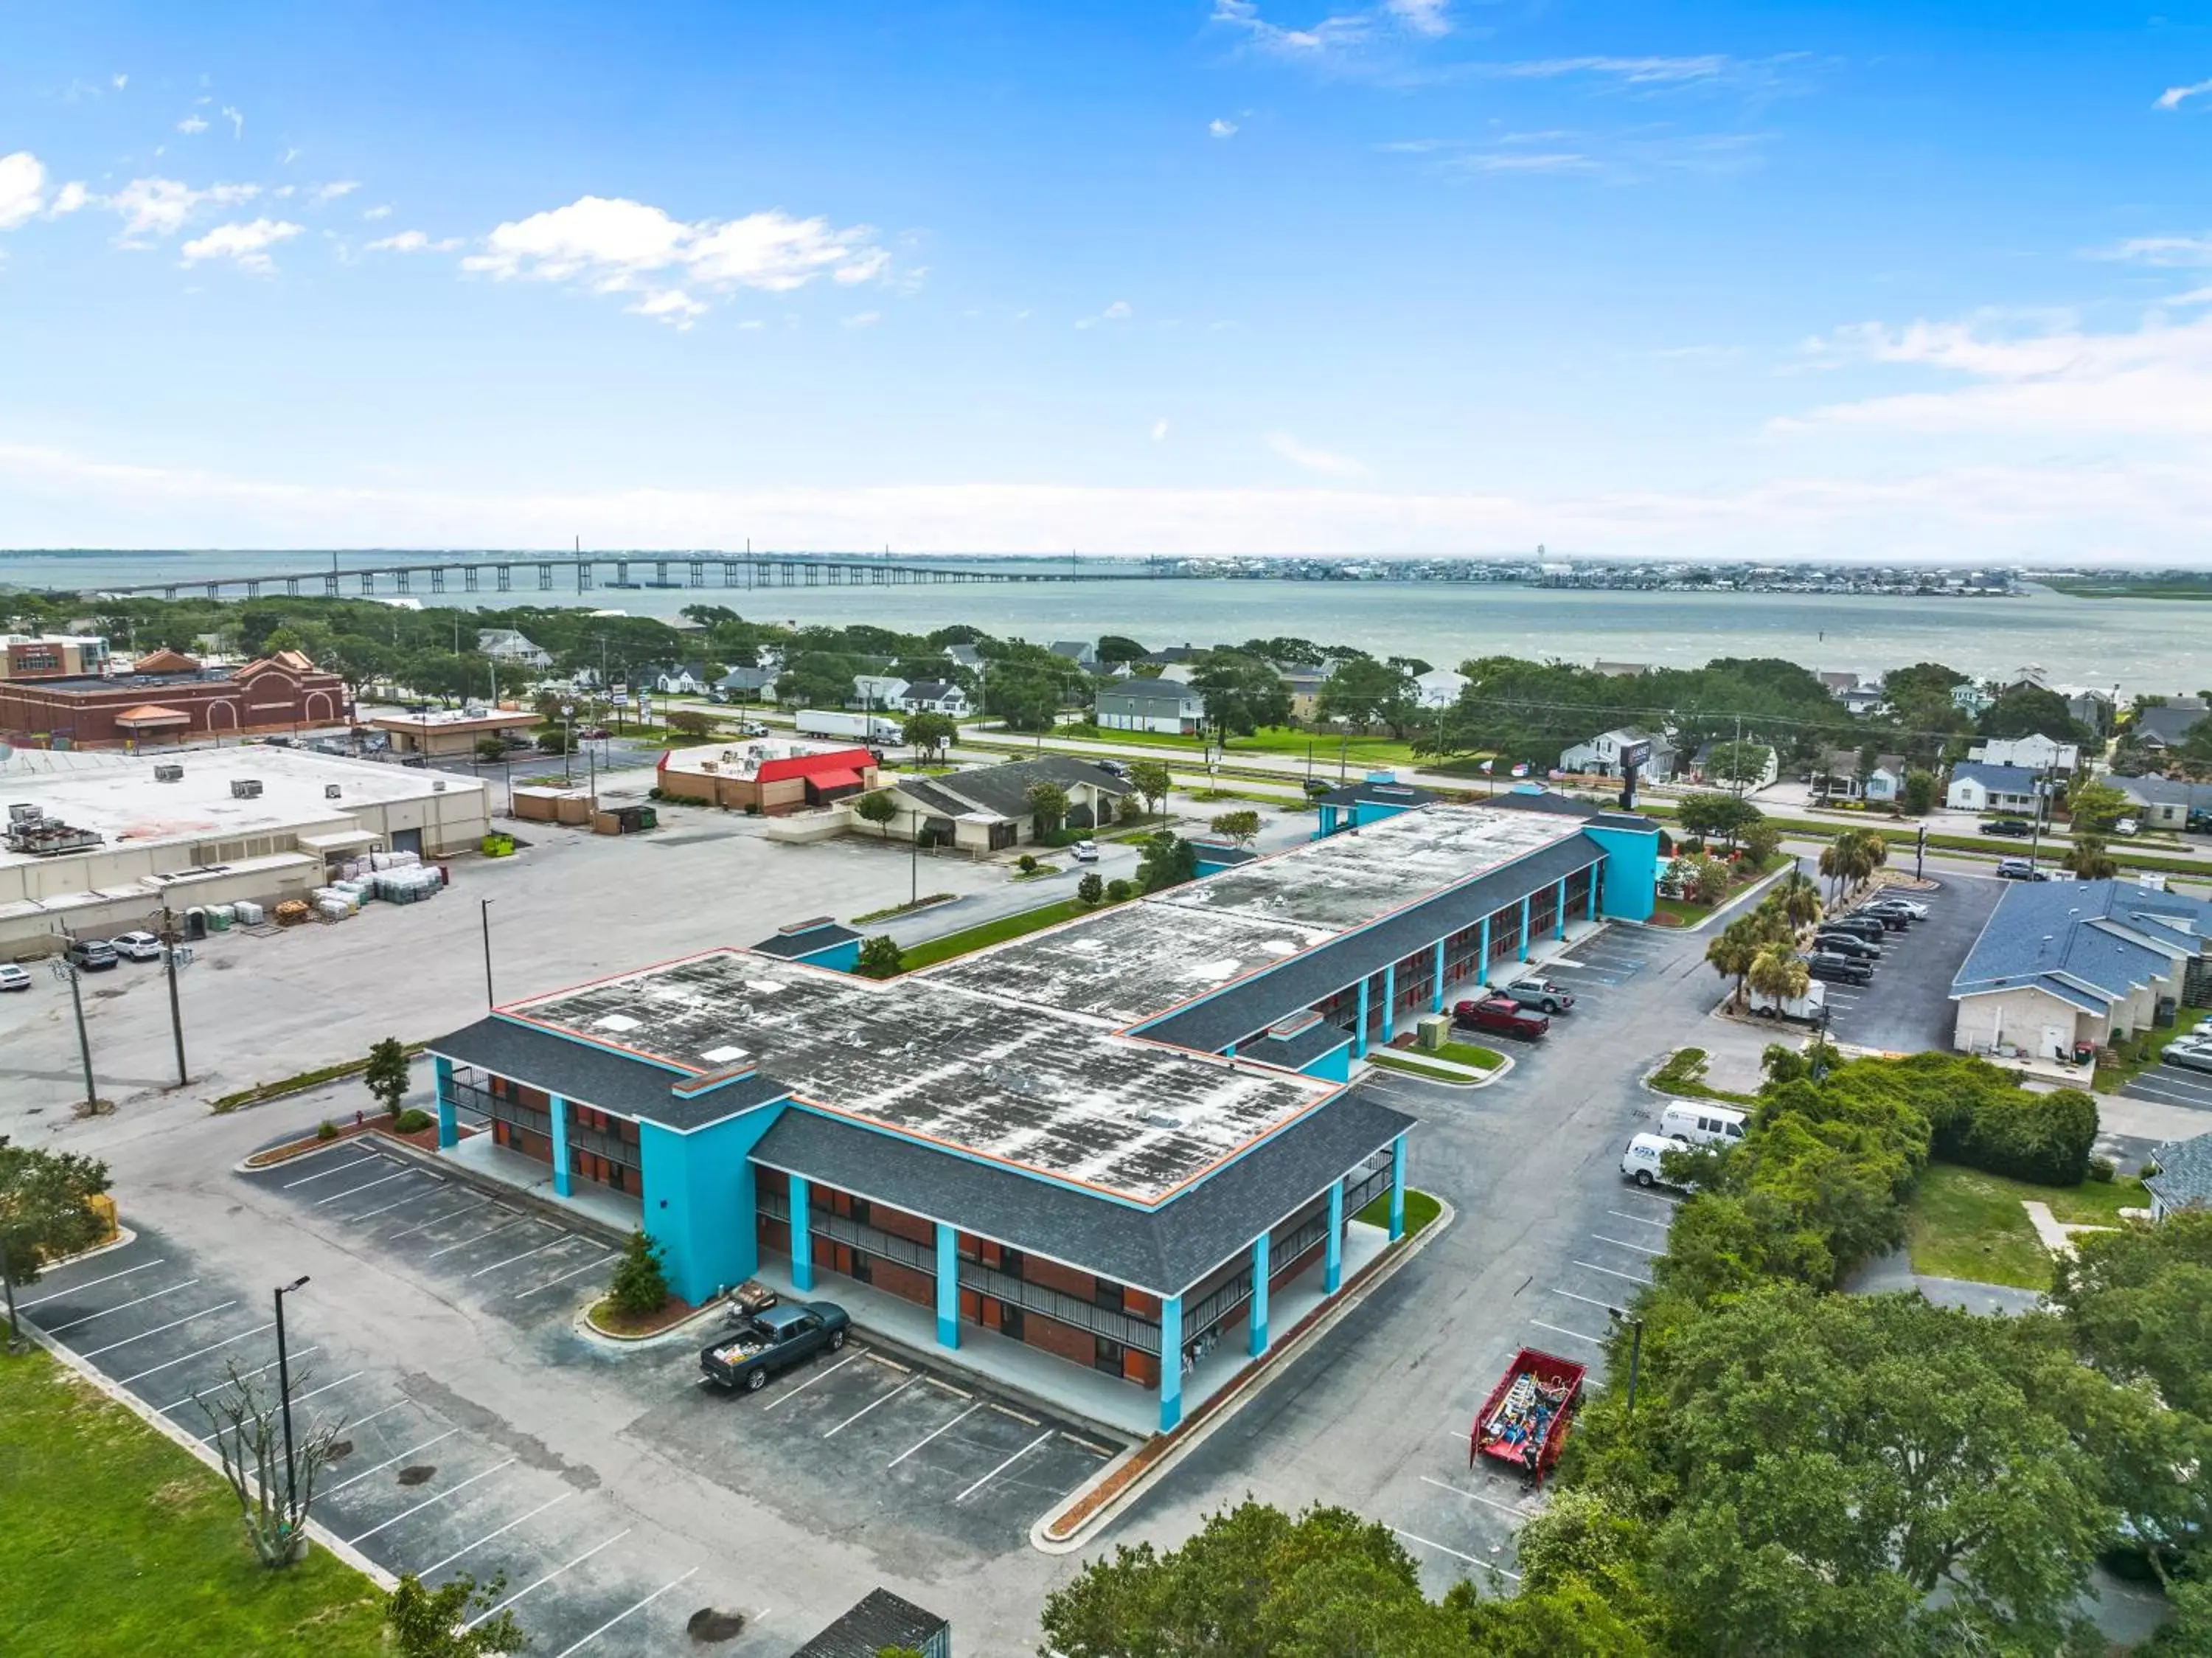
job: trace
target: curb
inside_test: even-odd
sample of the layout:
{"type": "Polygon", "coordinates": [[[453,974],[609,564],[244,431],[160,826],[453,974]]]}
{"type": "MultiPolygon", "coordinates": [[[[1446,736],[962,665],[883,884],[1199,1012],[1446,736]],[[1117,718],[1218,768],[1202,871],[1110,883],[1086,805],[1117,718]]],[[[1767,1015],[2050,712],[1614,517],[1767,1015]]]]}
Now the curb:
{"type": "Polygon", "coordinates": [[[1105,1529],[1264,1390],[1266,1387],[1352,1313],[1456,1219],[1456,1209],[1439,1198],[1440,1212],[1433,1222],[1401,1247],[1387,1251],[1266,1354],[1173,1433],[1132,1448],[1069,1495],[1058,1509],[1039,1517],[1029,1532],[1032,1548],[1055,1557],[1077,1551],[1105,1529]],[[1142,1471],[1061,1537],[1051,1534],[1051,1522],[1115,1477],[1126,1465],[1164,1438],[1164,1446],[1142,1471]]]}
{"type": "Polygon", "coordinates": [[[606,1346],[616,1352],[664,1341],[685,1333],[692,1326],[715,1314],[723,1305],[718,1299],[659,1330],[638,1335],[627,1335],[603,1330],[591,1323],[588,1312],[601,1296],[595,1295],[577,1308],[571,1323],[575,1332],[586,1340],[606,1346]]]}
{"type": "Polygon", "coordinates": [[[1376,1063],[1371,1056],[1360,1063],[1370,1070],[1379,1070],[1385,1075],[1396,1075],[1437,1085],[1469,1090],[1478,1090],[1493,1085],[1516,1069],[1516,1060],[1512,1055],[1501,1053],[1499,1065],[1485,1073],[1469,1075],[1464,1081],[1455,1077],[1448,1078],[1376,1063]]]}

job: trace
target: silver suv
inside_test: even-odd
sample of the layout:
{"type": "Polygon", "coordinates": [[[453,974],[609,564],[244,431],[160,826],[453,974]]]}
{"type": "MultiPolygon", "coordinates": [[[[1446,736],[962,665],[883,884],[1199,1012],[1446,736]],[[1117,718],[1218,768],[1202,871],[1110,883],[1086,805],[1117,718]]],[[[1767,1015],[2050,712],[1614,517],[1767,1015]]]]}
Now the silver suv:
{"type": "Polygon", "coordinates": [[[1542,979],[1526,979],[1499,987],[1496,992],[1525,1007],[1539,1009],[1547,1015],[1557,1015],[1571,1011],[1575,1004],[1575,996],[1563,986],[1542,979]]]}

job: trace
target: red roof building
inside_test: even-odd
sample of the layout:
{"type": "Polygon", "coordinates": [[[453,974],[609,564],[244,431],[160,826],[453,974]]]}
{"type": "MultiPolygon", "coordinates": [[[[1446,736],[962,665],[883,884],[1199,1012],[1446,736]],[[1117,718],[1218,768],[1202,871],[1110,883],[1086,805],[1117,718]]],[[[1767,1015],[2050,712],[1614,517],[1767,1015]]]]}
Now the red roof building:
{"type": "Polygon", "coordinates": [[[662,795],[776,816],[821,805],[877,787],[879,761],[875,753],[863,747],[811,745],[786,738],[758,739],[724,747],[710,746],[667,751],[657,764],[662,795]]]}

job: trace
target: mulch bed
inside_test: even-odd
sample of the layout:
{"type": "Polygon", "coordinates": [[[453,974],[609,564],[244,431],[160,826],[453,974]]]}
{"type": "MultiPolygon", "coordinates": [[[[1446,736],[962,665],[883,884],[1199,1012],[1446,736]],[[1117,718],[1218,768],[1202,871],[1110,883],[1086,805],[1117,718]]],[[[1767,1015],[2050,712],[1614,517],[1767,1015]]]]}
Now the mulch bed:
{"type": "Polygon", "coordinates": [[[672,1295],[651,1314],[637,1315],[617,1312],[607,1299],[594,1302],[586,1316],[594,1329],[606,1334],[634,1338],[649,1336],[665,1331],[697,1314],[701,1308],[672,1295]]]}

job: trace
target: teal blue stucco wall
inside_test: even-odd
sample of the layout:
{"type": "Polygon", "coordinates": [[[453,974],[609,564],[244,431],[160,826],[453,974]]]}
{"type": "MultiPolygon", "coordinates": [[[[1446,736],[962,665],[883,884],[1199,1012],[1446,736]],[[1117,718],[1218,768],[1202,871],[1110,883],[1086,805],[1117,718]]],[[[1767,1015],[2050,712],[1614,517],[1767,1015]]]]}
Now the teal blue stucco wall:
{"type": "Polygon", "coordinates": [[[1601,910],[1606,917],[1647,921],[1655,911],[1659,840],[1656,825],[1644,832],[1589,824],[1583,832],[1607,851],[1600,899],[1601,910]]]}
{"type": "Polygon", "coordinates": [[[753,1275],[757,1269],[757,1196],[750,1153],[785,1108],[781,1100],[687,1134],[642,1121],[640,1125],[643,1228],[663,1249],[665,1272],[673,1293],[696,1305],[753,1275]]]}

